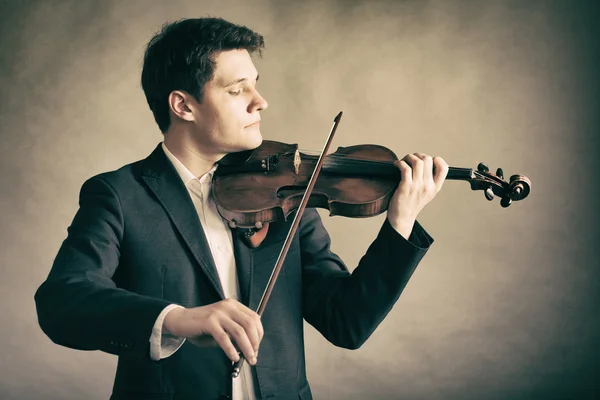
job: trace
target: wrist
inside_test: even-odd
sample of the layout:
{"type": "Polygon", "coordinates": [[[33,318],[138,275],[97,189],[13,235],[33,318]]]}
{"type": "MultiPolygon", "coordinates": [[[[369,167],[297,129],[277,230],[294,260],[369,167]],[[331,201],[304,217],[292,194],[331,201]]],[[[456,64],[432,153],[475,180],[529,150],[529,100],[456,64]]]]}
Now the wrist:
{"type": "Polygon", "coordinates": [[[182,324],[183,316],[186,311],[186,309],[182,307],[178,307],[168,312],[164,319],[163,324],[163,333],[168,333],[177,336],[183,336],[182,331],[182,324]]]}
{"type": "Polygon", "coordinates": [[[391,218],[388,214],[388,220],[393,229],[397,231],[397,232],[407,240],[408,240],[412,232],[416,219],[417,218],[391,218]]]}

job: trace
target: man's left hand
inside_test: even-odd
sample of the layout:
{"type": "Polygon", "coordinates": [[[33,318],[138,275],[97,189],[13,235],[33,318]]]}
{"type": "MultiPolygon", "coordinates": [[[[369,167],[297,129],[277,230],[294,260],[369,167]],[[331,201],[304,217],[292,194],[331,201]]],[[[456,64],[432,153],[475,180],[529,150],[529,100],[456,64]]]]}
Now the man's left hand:
{"type": "Polygon", "coordinates": [[[448,164],[440,157],[434,157],[421,153],[407,154],[403,159],[396,161],[395,165],[401,170],[401,180],[389,204],[387,217],[392,227],[405,238],[409,238],[418,215],[421,211],[437,194],[441,189],[448,173],[448,164]]]}

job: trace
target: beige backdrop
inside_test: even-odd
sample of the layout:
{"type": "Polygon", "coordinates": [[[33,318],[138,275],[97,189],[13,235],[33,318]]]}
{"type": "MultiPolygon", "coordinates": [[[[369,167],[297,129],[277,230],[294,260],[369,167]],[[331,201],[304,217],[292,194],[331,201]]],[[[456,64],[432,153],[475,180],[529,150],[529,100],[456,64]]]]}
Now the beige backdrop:
{"type": "MultiPolygon", "coordinates": [[[[523,173],[533,181],[531,197],[504,210],[462,182],[447,182],[438,198],[426,208],[419,219],[436,240],[394,310],[362,348],[353,352],[333,347],[307,325],[308,374],[316,399],[511,399],[586,398],[598,393],[599,320],[598,211],[593,205],[598,196],[597,162],[599,138],[598,45],[599,6],[583,1],[320,1],[306,2],[260,1],[0,1],[1,143],[0,157],[1,263],[0,397],[14,399],[108,399],[117,358],[98,352],[82,352],[56,346],[39,330],[32,294],[44,280],[76,210],[79,188],[86,178],[147,156],[161,139],[138,83],[144,44],[164,21],[182,17],[221,16],[257,30],[265,35],[267,50],[257,64],[261,77],[259,88],[271,105],[263,115],[263,134],[270,139],[299,143],[303,149],[320,149],[336,113],[345,111],[334,146],[374,142],[392,148],[398,156],[417,151],[443,156],[450,165],[471,168],[483,161],[510,174],[523,173]]],[[[323,215],[335,248],[352,269],[380,227],[384,217],[356,220],[323,215]]]]}

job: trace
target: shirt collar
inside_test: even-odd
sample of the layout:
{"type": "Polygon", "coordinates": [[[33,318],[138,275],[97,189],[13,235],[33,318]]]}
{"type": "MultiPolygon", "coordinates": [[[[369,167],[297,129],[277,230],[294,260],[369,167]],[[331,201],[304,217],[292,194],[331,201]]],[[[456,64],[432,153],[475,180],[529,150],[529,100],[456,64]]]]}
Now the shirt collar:
{"type": "Polygon", "coordinates": [[[191,181],[197,180],[202,183],[210,183],[215,170],[216,170],[217,164],[216,164],[206,173],[198,178],[194,176],[194,174],[170,152],[163,142],[161,142],[162,148],[166,155],[173,165],[183,182],[187,186],[191,181]]]}

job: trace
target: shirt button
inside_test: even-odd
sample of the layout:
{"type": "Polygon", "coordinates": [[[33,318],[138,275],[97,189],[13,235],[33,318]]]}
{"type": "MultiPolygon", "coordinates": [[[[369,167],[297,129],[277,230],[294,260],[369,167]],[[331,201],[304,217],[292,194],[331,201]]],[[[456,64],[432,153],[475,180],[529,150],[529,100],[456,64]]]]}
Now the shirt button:
{"type": "Polygon", "coordinates": [[[217,245],[217,247],[218,251],[222,251],[223,249],[221,245],[217,245]]]}

